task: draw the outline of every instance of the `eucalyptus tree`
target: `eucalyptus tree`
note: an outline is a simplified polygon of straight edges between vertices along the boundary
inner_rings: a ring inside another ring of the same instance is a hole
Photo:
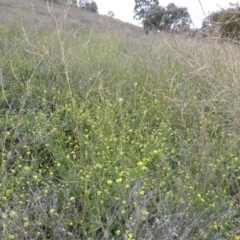
[[[139,20],[144,20],[146,15],[151,8],[158,5],[159,3],[159,1],[157,0],[135,0],[134,15],[134,19]]]
[[[148,33],[149,30],[153,29],[159,31],[157,30],[164,31],[172,31],[184,29],[189,29],[192,22],[190,15],[188,12],[187,8],[183,7],[177,7],[175,4],[171,3],[164,7],[163,7],[159,5],[153,5],[148,11],[145,15],[143,22],[145,32]]]

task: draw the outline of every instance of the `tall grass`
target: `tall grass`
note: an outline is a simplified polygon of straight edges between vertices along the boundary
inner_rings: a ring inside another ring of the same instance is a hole
[[[52,16],[56,24],[56,30],[22,26],[15,22],[13,31],[11,22],[0,25],[0,74],[1,79],[0,112],[0,175],[0,239],[190,239],[240,239],[235,233],[239,226],[239,179],[240,168],[239,135],[240,123],[239,108],[240,92],[238,60],[240,51],[237,46],[210,41],[206,42],[163,34],[142,39],[128,40],[123,35],[76,32],[58,25],[58,20]]]

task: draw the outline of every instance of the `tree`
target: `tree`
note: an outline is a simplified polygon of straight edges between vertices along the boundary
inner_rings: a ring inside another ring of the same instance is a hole
[[[158,5],[150,8],[146,14],[144,19],[143,22],[144,29],[146,33],[147,34],[149,30],[153,29],[154,27],[157,31],[158,30],[161,22],[164,15],[165,9],[162,7]]]
[[[113,18],[115,15],[112,11],[108,11],[107,16]]]
[[[86,9],[91,12],[96,13],[98,13],[98,9],[97,5],[95,1],[91,1],[90,3],[86,3]]]
[[[239,8],[234,12],[227,12],[221,17],[220,22],[220,32],[222,37],[232,38],[238,40],[240,40],[240,8]]]
[[[85,10],[95,13],[98,13],[98,9],[97,5],[95,1],[87,0],[80,0],[79,3],[80,7]]]
[[[209,27],[216,27],[222,15],[222,14],[221,10],[220,12],[214,12],[210,13],[206,18],[205,17],[202,23],[202,28]]]
[[[134,19],[139,20],[144,20],[146,15],[150,8],[154,7],[154,6],[159,4],[159,1],[157,0],[135,0],[134,15]]]
[[[149,30],[153,29],[158,30],[169,31],[185,29],[189,29],[190,28],[190,24],[192,23],[190,15],[185,7],[177,7],[175,4],[171,3],[166,6],[168,7],[163,7],[159,5],[152,6],[148,11],[145,16],[145,18],[143,22],[145,32],[148,33]]]
[[[88,4],[89,0],[79,0],[79,6],[82,8],[84,8],[86,4],[87,2]]]
[[[203,21],[202,28],[203,30],[207,28],[214,29],[217,31],[219,36],[225,38],[232,38],[238,40],[240,40],[240,8],[238,3],[234,4],[230,3],[230,7],[226,9],[221,9],[220,11],[214,12],[213,12],[206,17]]]

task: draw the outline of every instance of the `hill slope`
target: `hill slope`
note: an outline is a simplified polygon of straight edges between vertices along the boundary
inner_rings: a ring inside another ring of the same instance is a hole
[[[36,15],[32,11],[28,1],[0,1],[1,18],[0,29],[0,234],[0,239],[135,239],[213,239],[239,239],[240,165],[240,106],[240,71],[239,66],[240,52],[238,47],[226,43],[220,44],[216,41],[191,39],[186,37],[162,33],[141,37],[143,33],[140,28],[111,19],[70,8],[65,19],[61,16],[65,9],[56,5],[52,16],[41,1],[32,1]],[[83,25],[78,30],[80,20]]]
[[[84,11],[79,8],[75,7],[70,7],[67,13],[65,21],[66,27],[70,27],[84,31],[90,31],[97,32],[106,33],[110,32],[118,34],[127,34],[133,37],[139,37],[143,35],[142,28],[133,25],[122,21],[105,16]],[[53,23],[51,18],[47,8],[47,3],[43,0],[21,0],[17,1],[11,0],[0,0],[0,11],[1,21],[12,19],[16,18],[35,23],[40,20],[47,24]],[[61,18],[66,10],[65,7],[58,4],[50,4],[50,11],[54,11],[53,12],[57,18]]]

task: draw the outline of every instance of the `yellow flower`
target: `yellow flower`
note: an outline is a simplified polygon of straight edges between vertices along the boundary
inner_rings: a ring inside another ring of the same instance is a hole
[[[53,209],[52,209],[48,212],[51,214],[52,214],[56,211]]]
[[[96,166],[96,168],[100,168],[101,170],[102,166],[101,164],[96,164],[95,168]]]
[[[147,216],[148,214],[148,213],[145,209],[143,212],[142,210],[142,215]]]
[[[6,190],[6,195],[9,196],[12,192],[12,190]]]
[[[112,180],[108,180],[107,183],[109,185],[110,185],[114,182]]]
[[[125,212],[127,211],[123,210],[122,209],[121,214],[125,214]]]
[[[117,183],[121,183],[122,182],[122,178],[120,178],[116,180]]]
[[[129,233],[131,234],[128,234],[128,240],[133,240],[133,234]]]
[[[218,229],[218,225],[217,222],[214,222],[213,227],[216,231]]]
[[[12,217],[16,215],[16,212],[15,211],[11,211],[9,215]]]
[[[27,221],[25,222],[24,222],[23,226],[26,227],[30,226],[29,225],[29,222]]]
[[[137,163],[138,166],[142,166],[144,163],[141,161]]]
[[[2,198],[2,201],[7,201],[7,199],[4,195]]]

